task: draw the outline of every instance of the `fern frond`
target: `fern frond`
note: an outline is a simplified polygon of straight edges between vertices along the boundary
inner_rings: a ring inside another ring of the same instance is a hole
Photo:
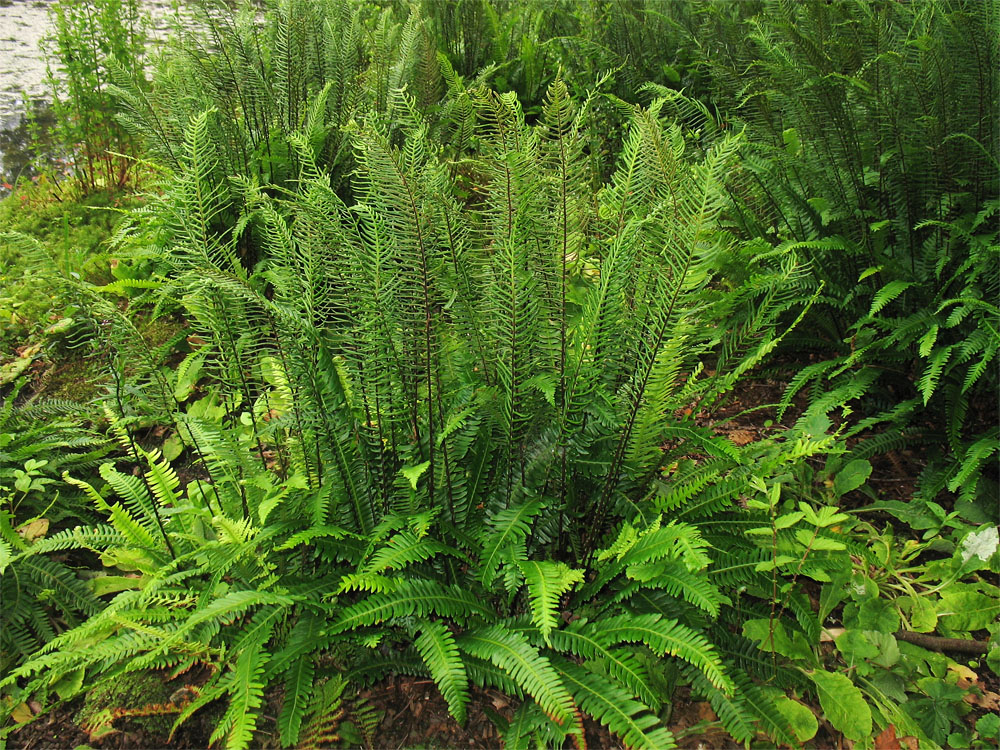
[[[466,705],[469,699],[468,690],[468,678],[452,633],[442,623],[430,621],[420,624],[420,633],[414,643],[442,695],[448,703],[449,711],[459,724],[464,724],[466,715]]]
[[[558,609],[561,597],[575,585],[583,580],[584,570],[572,570],[564,563],[560,562],[527,560],[516,562],[522,573],[527,587],[533,622],[541,633],[544,641],[548,644],[550,634],[557,626],[559,618]]]
[[[646,706],[636,701],[614,683],[600,675],[563,660],[554,662],[554,668],[560,675],[582,709],[623,740],[627,748],[646,748],[650,749],[673,748],[677,746],[671,733]]]
[[[569,727],[575,717],[573,700],[550,662],[530,645],[524,636],[513,633],[500,626],[494,626],[483,629],[475,630],[463,634],[457,641],[459,648],[473,656],[490,662],[505,672],[519,687],[532,696],[546,714],[562,727]]]

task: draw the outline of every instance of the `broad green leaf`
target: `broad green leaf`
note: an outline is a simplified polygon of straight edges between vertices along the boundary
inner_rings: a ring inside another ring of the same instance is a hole
[[[815,716],[807,706],[786,696],[780,696],[775,700],[775,705],[779,712],[787,719],[797,738],[801,742],[805,742],[813,738],[818,730],[818,722]]]
[[[52,687],[58,695],[61,700],[67,700],[80,692],[84,682],[85,671],[85,667],[80,667],[72,671],[61,676],[58,681],[54,683]]]
[[[840,496],[857,489],[864,484],[872,473],[872,466],[870,462],[864,459],[856,459],[851,461],[839,471],[834,480],[834,490],[838,496]]]
[[[789,636],[780,620],[755,619],[746,621],[743,626],[743,634],[751,640],[757,641],[760,649],[767,652],[774,652],[792,659],[811,660],[813,655],[805,636],[801,632],[793,631],[793,636]]]
[[[934,631],[937,624],[938,616],[933,604],[931,601],[924,597],[918,596],[912,596],[907,598],[911,605],[909,617],[910,621],[910,626],[914,631],[922,633],[930,633]]]
[[[946,589],[942,594],[938,609],[938,617],[951,631],[971,631],[983,629],[996,622],[1000,616],[1000,599],[984,594],[971,591],[950,591]]]
[[[804,513],[800,511],[789,513],[775,518],[774,525],[776,529],[784,529],[794,525],[795,524],[804,517]]]
[[[856,629],[848,629],[835,639],[836,646],[843,656],[848,667],[856,667],[860,665],[864,670],[864,662],[877,657],[879,652],[877,646],[867,635],[868,631]]]
[[[888,669],[898,663],[901,655],[897,640],[892,634],[868,631],[867,634],[876,645],[878,650],[877,656],[871,661],[878,666]]]
[[[1000,714],[994,714],[983,715],[976,721],[976,731],[984,738],[990,738],[995,739],[1000,737]]]
[[[872,718],[871,711],[860,690],[845,675],[823,671],[816,671],[807,674],[816,686],[820,704],[827,719],[836,730],[841,732],[849,739],[859,742],[870,736],[872,729]]]
[[[900,626],[900,618],[893,605],[884,599],[876,598],[870,598],[861,603],[858,615],[858,623],[862,629],[888,633],[892,633],[898,630]]]

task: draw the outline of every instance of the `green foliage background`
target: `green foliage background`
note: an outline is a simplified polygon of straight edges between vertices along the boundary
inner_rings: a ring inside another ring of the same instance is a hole
[[[175,722],[221,704],[211,740],[237,749],[254,745],[268,695],[282,693],[277,729],[282,746],[315,746],[375,730],[360,704],[344,719],[345,695],[390,673],[430,675],[459,723],[476,687],[494,687],[522,701],[498,726],[507,747],[582,741],[584,713],[631,747],[673,747],[668,710],[682,686],[708,702],[735,741],[801,745],[821,731],[805,702],[819,705],[825,727],[867,746],[888,724],[928,746],[987,746],[996,728],[972,721],[958,662],[910,642],[922,633],[966,639],[986,656],[974,668],[998,670],[997,485],[998,216],[996,3],[522,2],[455,0],[407,4],[284,0],[259,8],[198,5],[146,71],[135,46],[106,49],[88,64],[117,111],[108,136],[143,160],[148,191],[116,227],[106,246],[117,263],[104,279],[26,225],[4,235],[12,263],[44,278],[67,305],[50,352],[83,351],[108,372],[107,392],[88,405],[26,403],[27,386],[15,385],[0,416],[0,572],[4,593],[4,712],[13,713],[31,697],[64,699],[137,670],[210,671]],[[704,421],[746,383],[779,367],[793,371],[765,438],[738,447]],[[927,457],[907,503],[882,497],[868,483],[879,457],[906,448]],[[114,182],[93,177],[94,154],[81,151],[78,184],[87,192]],[[2,298],[28,323],[19,286]],[[113,3],[83,4],[104,19]]]

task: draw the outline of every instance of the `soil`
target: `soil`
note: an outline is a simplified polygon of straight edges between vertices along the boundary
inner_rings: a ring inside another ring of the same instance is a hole
[[[495,690],[471,689],[467,721],[462,727],[449,715],[446,703],[431,680],[404,676],[393,676],[360,692],[353,703],[381,717],[366,750],[400,750],[404,748],[494,750],[501,747],[500,735],[490,718],[491,713],[509,720],[518,706],[518,701]],[[98,750],[133,750],[159,748],[186,750],[207,747],[216,715],[209,708],[194,715],[175,735],[169,744],[166,736],[150,731],[140,719],[115,720],[115,732],[93,740],[76,723],[80,701],[65,704],[11,734],[8,745],[11,750],[64,750],[81,746]],[[682,688],[670,713],[669,725],[681,750],[736,750],[741,747],[723,731],[709,704],[693,700]],[[589,718],[584,720],[586,747],[592,750],[622,750],[624,746],[601,725]],[[276,747],[273,715],[263,717],[257,737],[257,747]],[[268,703],[278,705],[276,693]],[[345,718],[353,719],[350,709]]]

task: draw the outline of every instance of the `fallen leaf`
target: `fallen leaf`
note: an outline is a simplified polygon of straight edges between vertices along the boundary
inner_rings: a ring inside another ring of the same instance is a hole
[[[15,723],[23,723],[28,721],[33,717],[33,713],[27,703],[22,703],[15,707],[11,713],[10,716]]]
[[[955,662],[951,662],[948,666],[948,670],[957,673],[960,679],[959,687],[965,688],[969,686],[970,684],[978,682],[978,675],[968,667],[962,664]],[[964,680],[966,684],[960,684]]]
[[[890,724],[875,738],[874,746],[876,750],[901,750],[901,745],[896,737],[894,725]]]
[[[820,642],[830,642],[835,641],[838,637],[846,632],[846,628],[825,628],[820,635]]]
[[[40,518],[32,521],[22,526],[18,530],[18,534],[22,536],[26,541],[31,542],[38,538],[43,537],[47,532],[49,528],[49,520],[45,518]]]
[[[920,750],[919,742],[916,737],[912,736],[904,736],[898,740],[906,745],[907,750]]]
[[[1000,693],[989,691],[985,691],[980,695],[974,695],[974,704],[988,711],[995,712],[1000,711]]]
[[[743,446],[753,442],[755,438],[755,434],[748,430],[734,430],[727,435],[728,439],[737,446]]]
[[[718,720],[718,717],[712,708],[710,703],[706,702],[700,702],[695,704],[699,721],[713,722]]]

